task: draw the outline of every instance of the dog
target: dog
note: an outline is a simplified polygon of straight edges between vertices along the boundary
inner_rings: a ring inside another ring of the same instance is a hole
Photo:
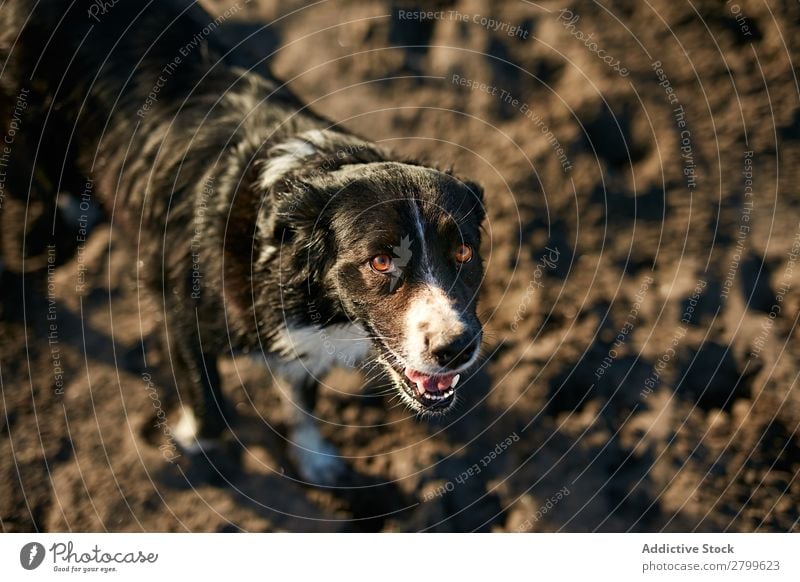
[[[174,382],[184,407],[173,431],[182,449],[196,456],[212,450],[235,421],[222,393],[216,360],[232,353],[253,352],[270,366],[287,412],[289,453],[302,480],[321,485],[337,483],[346,467],[334,448],[321,437],[313,416],[319,377],[341,361],[379,361],[403,402],[418,415],[441,415],[455,407],[458,382],[476,368],[483,334],[476,307],[484,267],[480,254],[483,192],[477,184],[414,161],[400,159],[369,141],[349,133],[308,109],[270,73],[242,67],[214,31],[223,23],[192,2],[150,2],[79,0],[6,0],[0,13],[0,54],[4,64],[0,85],[6,110],[23,90],[28,104],[7,164],[9,196],[39,205],[48,221],[73,222],[59,197],[70,191],[99,204],[139,260],[135,274],[155,296],[163,313]]]

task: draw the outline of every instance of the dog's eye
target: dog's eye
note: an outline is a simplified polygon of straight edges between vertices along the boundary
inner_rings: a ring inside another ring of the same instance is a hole
[[[393,270],[393,260],[391,256],[387,254],[381,254],[374,257],[370,260],[370,264],[372,268],[376,271],[380,273],[387,273]]]
[[[473,251],[472,247],[466,244],[460,244],[456,249],[455,254],[455,258],[458,263],[465,263],[471,260],[473,256]]]

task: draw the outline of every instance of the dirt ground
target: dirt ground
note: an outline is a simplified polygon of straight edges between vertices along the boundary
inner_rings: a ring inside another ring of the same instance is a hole
[[[487,195],[486,274],[481,306],[487,337],[482,368],[463,385],[461,408],[444,422],[419,421],[398,404],[361,387],[362,377],[354,370],[338,370],[327,376],[319,411],[325,435],[337,445],[354,470],[351,486],[330,490],[301,485],[286,459],[283,420],[266,371],[246,358],[222,362],[225,390],[242,418],[236,434],[244,450],[242,470],[213,483],[195,481],[184,457],[168,463],[158,415],[175,418],[168,363],[159,352],[159,310],[138,288],[130,273],[131,257],[109,223],[95,227],[79,258],[51,271],[45,287],[3,271],[0,329],[0,525],[3,531],[785,531],[800,529],[800,326],[800,196],[800,87],[798,80],[800,5],[792,1],[569,2],[438,2],[439,17],[422,21],[406,15],[411,6],[384,2],[249,2],[221,32],[243,41],[241,52],[268,63],[312,108],[395,151],[453,168],[483,184]],[[205,4],[216,15],[233,1]]]

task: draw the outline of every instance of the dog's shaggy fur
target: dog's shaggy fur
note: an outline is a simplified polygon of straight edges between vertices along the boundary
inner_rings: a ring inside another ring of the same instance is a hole
[[[164,1],[100,3],[86,0],[7,0],[0,11],[1,113],[7,122],[22,91],[27,101],[24,118],[9,155],[8,202],[38,209],[46,226],[27,234],[25,258],[31,265],[55,226],[73,223],[56,193],[70,192],[97,200],[138,256],[137,274],[158,297],[163,310],[176,386],[191,405],[175,430],[188,450],[206,450],[232,420],[221,393],[216,364],[217,355],[248,350],[271,361],[293,419],[290,436],[301,476],[319,482],[333,482],[342,470],[310,421],[317,377],[337,362],[363,359],[371,346],[407,403],[420,413],[432,413],[452,408],[458,376],[474,364],[482,333],[474,307],[482,275],[479,230],[484,214],[480,187],[419,164],[397,161],[374,144],[348,134],[308,110],[273,77],[241,68],[214,33],[215,20],[193,3]],[[14,239],[7,236],[3,254],[19,256]]]

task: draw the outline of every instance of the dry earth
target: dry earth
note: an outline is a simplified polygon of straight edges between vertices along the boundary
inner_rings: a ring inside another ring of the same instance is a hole
[[[0,323],[0,524],[4,531],[283,531],[687,531],[787,531],[800,529],[800,392],[797,388],[800,354],[800,268],[795,262],[800,244],[800,95],[797,77],[800,7],[796,2],[603,2],[541,3],[452,1],[437,4],[443,18],[423,22],[399,18],[410,6],[385,2],[250,2],[223,30],[257,63],[263,59],[315,110],[399,152],[454,168],[484,184],[487,201],[486,274],[481,307],[487,330],[485,363],[463,388],[462,406],[448,421],[425,423],[373,390],[361,391],[360,373],[344,369],[327,376],[320,411],[325,433],[347,457],[355,473],[350,487],[329,491],[299,484],[285,456],[284,423],[266,371],[245,358],[223,362],[225,389],[243,419],[235,434],[244,449],[242,471],[212,484],[196,481],[184,457],[171,464],[162,456],[154,394],[169,419],[176,413],[168,365],[159,348],[158,307],[138,291],[130,269],[134,259],[110,223],[95,228],[81,258],[56,268],[50,277],[52,305],[43,279],[27,278],[24,294],[15,274],[4,271]],[[57,388],[54,355],[63,370],[63,395]],[[85,267],[85,289],[75,292],[80,266]],[[235,2],[207,3],[216,15]],[[57,343],[47,343],[52,322],[57,326]]]

